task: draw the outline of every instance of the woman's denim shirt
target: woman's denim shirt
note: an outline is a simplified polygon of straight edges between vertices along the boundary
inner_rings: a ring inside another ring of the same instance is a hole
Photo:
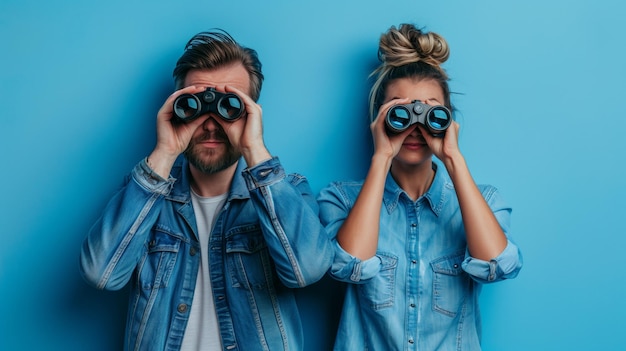
[[[436,176],[429,190],[414,203],[389,174],[386,181],[380,218],[380,231],[376,256],[363,262],[345,252],[335,241],[336,253],[331,273],[334,278],[347,283],[346,295],[335,346],[337,351],[358,350],[480,350],[481,323],[478,302],[482,284],[515,277],[522,266],[521,254],[517,246],[509,240],[507,246],[499,256],[490,261],[484,261],[471,257],[468,252],[465,233],[457,197],[448,173],[438,170],[435,163]],[[336,182],[321,191],[319,198],[321,220],[334,237],[354,204],[363,184],[362,182]],[[478,186],[505,233],[509,233],[511,208],[506,205],[495,188],[491,186]]]
[[[317,281],[329,270],[334,253],[333,246],[319,220],[315,198],[306,179],[298,175],[286,175],[278,159],[274,158],[247,170],[242,158],[233,179],[227,201],[219,215],[211,234],[208,248],[199,247],[195,217],[190,197],[188,163],[181,158],[172,170],[170,179],[166,180],[153,173],[144,160],[135,167],[128,182],[112,199],[84,242],[81,253],[81,272],[86,280],[98,288],[116,290],[131,282],[129,307],[124,350],[179,350],[189,315],[200,262],[200,250],[207,250],[215,305],[224,350],[303,350],[303,332],[293,288],[302,287]]]

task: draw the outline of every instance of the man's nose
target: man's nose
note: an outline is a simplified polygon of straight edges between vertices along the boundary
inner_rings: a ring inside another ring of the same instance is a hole
[[[210,115],[209,116],[203,124],[203,129],[209,131],[218,130],[216,129],[222,128],[216,120],[214,116]]]

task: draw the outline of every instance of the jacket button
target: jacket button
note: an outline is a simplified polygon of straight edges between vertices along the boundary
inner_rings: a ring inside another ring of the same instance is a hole
[[[197,252],[198,251],[194,248],[196,247],[191,247],[190,250],[190,254],[191,256],[195,256]]]
[[[188,305],[183,303],[182,303],[180,304],[179,304],[177,308],[178,312],[183,313],[185,313],[188,309]]]

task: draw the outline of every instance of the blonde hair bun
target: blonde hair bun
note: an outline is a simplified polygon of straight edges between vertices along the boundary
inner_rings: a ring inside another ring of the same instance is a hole
[[[421,61],[434,67],[438,67],[448,59],[450,52],[449,47],[445,39],[437,33],[431,32],[424,32],[413,25],[409,24],[401,24],[399,28],[393,26],[385,33],[381,35],[378,55],[383,65],[397,67]]]

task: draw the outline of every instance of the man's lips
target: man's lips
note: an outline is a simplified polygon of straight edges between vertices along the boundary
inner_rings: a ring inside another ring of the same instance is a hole
[[[205,147],[216,147],[225,144],[225,141],[222,139],[218,139],[211,138],[207,139],[201,139],[196,142],[196,143]]]

